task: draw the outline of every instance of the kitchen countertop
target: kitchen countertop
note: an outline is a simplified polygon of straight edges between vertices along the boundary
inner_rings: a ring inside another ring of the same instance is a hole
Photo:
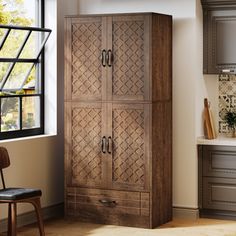
[[[204,137],[198,137],[197,140],[197,144],[200,145],[217,145],[232,146],[236,146],[236,138],[232,138],[220,135],[215,139],[207,139]]]

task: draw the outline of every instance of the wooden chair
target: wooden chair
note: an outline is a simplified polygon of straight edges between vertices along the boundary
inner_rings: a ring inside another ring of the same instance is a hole
[[[10,161],[7,149],[3,147],[0,147],[0,172],[2,181],[3,189],[0,190],[0,203],[8,203],[8,236],[16,236],[17,234],[17,203],[29,203],[33,204],[34,207],[36,212],[38,223],[39,228],[40,236],[45,236],[42,216],[41,213],[41,209],[40,198],[42,194],[41,190],[37,189],[19,188],[6,188],[3,173],[3,169],[8,167],[9,165],[10,167]]]

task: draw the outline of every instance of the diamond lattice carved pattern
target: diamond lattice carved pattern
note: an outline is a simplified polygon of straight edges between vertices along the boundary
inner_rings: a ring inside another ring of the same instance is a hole
[[[145,160],[144,159],[144,114],[143,110],[127,110],[113,109],[113,139],[114,143],[113,162],[113,182],[132,184],[136,185],[134,186],[144,187]]]
[[[137,21],[129,21],[127,22],[113,22],[113,52],[114,56],[113,73],[113,95],[144,95],[144,23]]]
[[[72,112],[72,182],[78,186],[82,186],[86,185],[93,186],[100,184],[101,180],[102,173],[101,152],[100,146],[101,140],[101,109],[83,108],[74,108]]]
[[[101,76],[102,78],[101,69],[100,60],[99,60],[101,52],[101,46],[102,29],[101,23],[87,23],[79,24],[77,23],[72,25],[72,96],[76,97],[79,96],[101,96]]]

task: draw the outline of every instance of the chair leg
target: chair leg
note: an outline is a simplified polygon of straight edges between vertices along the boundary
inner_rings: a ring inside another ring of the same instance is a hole
[[[41,207],[40,198],[34,198],[36,199],[31,199],[30,203],[31,202],[34,205],[37,217],[39,230],[40,232],[40,236],[45,236],[44,227],[43,220],[41,212]]]
[[[11,229],[12,225],[11,218],[11,205],[9,202],[8,207],[8,232],[7,230],[8,234],[6,235],[10,236],[11,234]]]
[[[12,202],[14,203],[9,203],[8,210],[8,236],[16,236],[17,232],[17,210],[16,203]]]

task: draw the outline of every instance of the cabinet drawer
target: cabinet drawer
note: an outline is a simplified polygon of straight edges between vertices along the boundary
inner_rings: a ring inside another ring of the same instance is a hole
[[[203,176],[215,177],[232,178],[236,178],[236,149],[235,147],[213,146],[206,146],[204,147],[203,158]]]
[[[128,215],[145,216],[149,216],[149,193],[131,192],[122,191],[106,190],[95,189],[77,188],[67,188],[67,211],[68,215],[92,217],[112,217],[112,215]]]
[[[203,208],[207,209],[224,210],[232,211],[236,211],[236,179],[215,178],[204,177],[203,180]]]

